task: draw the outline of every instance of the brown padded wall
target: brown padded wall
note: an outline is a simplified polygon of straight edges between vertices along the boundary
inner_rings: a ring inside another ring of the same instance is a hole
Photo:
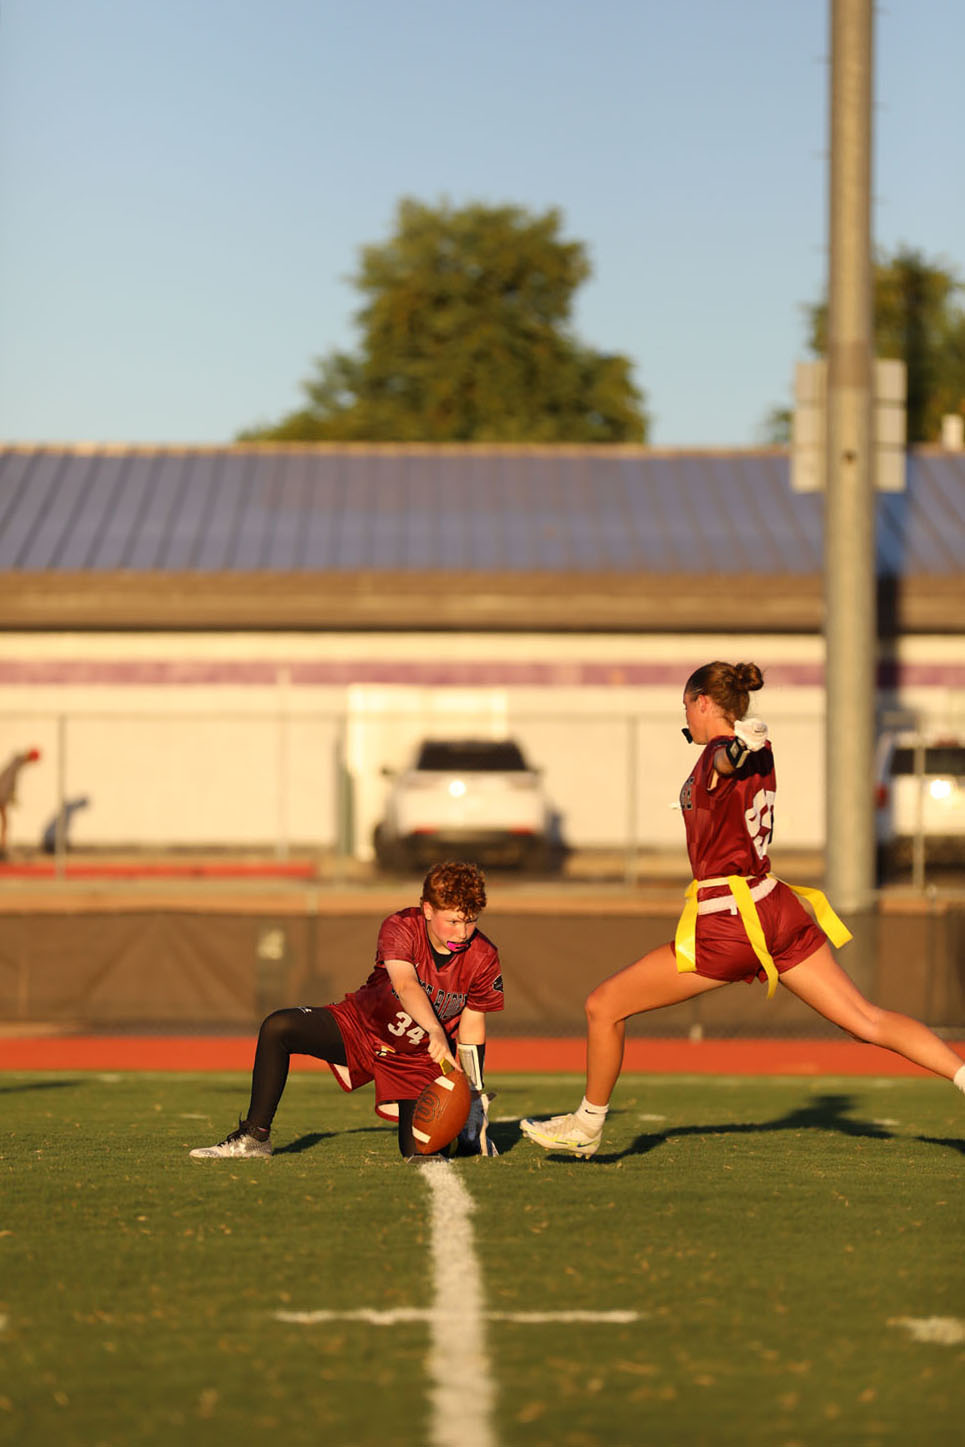
[[[0,931],[0,1023],[39,1022],[87,1028],[253,1029],[266,1012],[283,1005],[324,1003],[338,998],[364,980],[371,966],[382,909],[344,913],[214,913],[144,908],[130,912],[5,913]],[[594,984],[673,935],[675,915],[492,913],[486,915],[486,933],[499,944],[506,988],[507,1010],[491,1022],[492,1034],[583,1034],[583,999]],[[955,1031],[965,1025],[965,909],[869,915],[855,930],[856,940],[838,956],[874,1001]],[[715,1035],[838,1033],[784,991],[768,1002],[763,987],[739,984],[630,1023],[632,1034],[677,1035],[699,1028]]]

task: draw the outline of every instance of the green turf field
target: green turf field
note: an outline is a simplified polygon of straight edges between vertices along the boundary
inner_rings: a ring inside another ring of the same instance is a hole
[[[0,1075],[3,1118],[0,1235],[0,1441],[21,1447],[276,1443],[283,1447],[419,1447],[450,1442],[468,1447],[625,1447],[731,1443],[762,1447],[962,1442],[965,1398],[965,1099],[933,1080],[628,1077],[619,1086],[603,1151],[591,1162],[552,1158],[522,1139],[512,1119],[494,1126],[502,1158],[444,1164],[472,1200],[473,1247],[483,1285],[489,1417],[465,1428],[434,1418],[427,1357],[433,1297],[429,1172],[399,1162],[393,1132],[373,1116],[370,1092],[347,1098],[326,1075],[293,1075],[276,1123],[274,1158],[248,1162],[189,1160],[186,1149],[221,1138],[247,1103],[246,1077],[102,1075]],[[518,1076],[495,1079],[494,1117],[546,1113],[576,1105],[580,1081]],[[427,1319],[354,1318],[341,1313],[404,1313],[417,1307]],[[278,1318],[320,1311],[337,1313],[329,1322]]]

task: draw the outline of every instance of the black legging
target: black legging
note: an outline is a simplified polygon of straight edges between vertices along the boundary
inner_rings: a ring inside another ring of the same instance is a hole
[[[266,1129],[270,1128],[287,1081],[291,1054],[305,1054],[333,1064],[346,1065],[345,1046],[334,1015],[327,1007],[283,1008],[266,1017],[260,1028],[253,1069],[250,1104],[246,1119],[248,1124]],[[415,1098],[399,1101],[398,1143],[401,1154],[407,1158],[415,1154],[415,1144],[411,1126],[415,1103]]]

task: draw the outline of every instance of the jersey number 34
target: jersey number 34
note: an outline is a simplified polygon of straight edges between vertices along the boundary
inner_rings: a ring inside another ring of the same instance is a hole
[[[395,1022],[386,1023],[388,1032],[398,1037],[404,1036],[414,1045],[418,1045],[427,1033],[423,1028],[415,1024],[411,1016],[405,1012],[400,1010],[396,1013]]]

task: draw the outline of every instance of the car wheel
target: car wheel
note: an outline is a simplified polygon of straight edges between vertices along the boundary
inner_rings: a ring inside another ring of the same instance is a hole
[[[387,837],[381,825],[374,829],[373,840],[376,862],[380,870],[393,873],[404,871],[406,862],[404,856],[404,851],[399,841]]]

